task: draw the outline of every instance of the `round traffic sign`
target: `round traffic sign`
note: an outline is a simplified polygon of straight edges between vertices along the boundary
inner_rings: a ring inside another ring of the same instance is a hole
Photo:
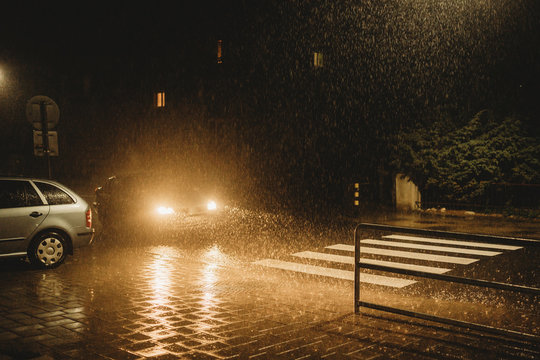
[[[51,98],[41,95],[32,97],[27,103],[26,110],[26,115],[29,122],[33,125],[34,129],[38,130],[42,130],[42,116],[46,116],[47,129],[54,129],[58,123],[59,119],[59,109],[57,105]],[[42,115],[42,109],[45,109],[45,113]]]

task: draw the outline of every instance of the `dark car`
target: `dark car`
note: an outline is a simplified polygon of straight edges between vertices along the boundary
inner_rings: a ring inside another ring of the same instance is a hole
[[[90,244],[94,235],[94,229],[92,225],[92,211],[90,207],[81,197],[71,190],[57,182],[39,179],[27,178],[0,177],[0,257],[28,257],[33,264],[43,268],[53,268],[61,264],[65,259],[67,254],[72,254],[74,248]]]
[[[104,226],[126,225],[130,226],[162,224],[173,221],[179,221],[188,216],[216,214],[221,208],[211,191],[203,191],[200,187],[174,177],[163,177],[145,174],[129,174],[109,177],[104,184],[95,190],[95,200],[94,204],[98,218]]]

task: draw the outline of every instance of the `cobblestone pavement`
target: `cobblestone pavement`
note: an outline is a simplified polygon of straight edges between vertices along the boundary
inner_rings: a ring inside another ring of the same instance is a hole
[[[79,250],[60,267],[52,271],[32,270],[27,263],[11,260],[0,262],[0,359],[266,359],[484,359],[517,358],[534,359],[539,357],[537,344],[516,340],[505,340],[498,337],[367,310],[358,315],[352,313],[353,294],[351,281],[304,276],[258,267],[240,257],[233,256],[213,240],[200,246],[193,246],[186,242],[137,244],[113,243],[111,239],[98,238],[94,245]]]

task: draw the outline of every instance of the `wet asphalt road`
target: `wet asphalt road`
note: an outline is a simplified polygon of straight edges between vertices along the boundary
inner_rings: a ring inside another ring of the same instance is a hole
[[[415,320],[410,324],[402,318],[365,309],[362,317],[353,315],[353,286],[351,281],[263,267],[253,263],[258,260],[271,259],[290,262],[294,253],[306,251],[325,252],[325,247],[336,244],[352,244],[352,229],[359,220],[350,217],[312,218],[233,208],[229,208],[218,216],[189,218],[164,228],[162,232],[130,231],[108,231],[98,226],[98,233],[93,245],[78,250],[58,269],[47,271],[33,270],[25,261],[5,260],[0,262],[0,358],[107,358],[111,359],[158,358],[483,358],[490,353],[495,358],[535,358],[538,354],[534,344],[518,341],[505,342],[497,338]],[[540,326],[537,297],[422,280],[412,285],[397,289],[362,283],[361,299],[538,335]],[[402,215],[398,214],[371,214],[361,217],[361,221],[467,232],[478,232],[510,236],[540,238],[539,223],[498,219]],[[539,249],[526,247],[466,266],[450,266],[454,275],[539,287],[538,275]],[[325,266],[321,261],[296,259],[301,264]],[[352,265],[333,264],[333,268],[352,271]]]

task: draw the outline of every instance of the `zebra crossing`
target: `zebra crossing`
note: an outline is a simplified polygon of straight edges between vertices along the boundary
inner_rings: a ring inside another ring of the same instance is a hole
[[[360,239],[360,263],[386,266],[392,268],[419,271],[436,274],[443,274],[451,271],[451,266],[469,265],[486,258],[502,255],[506,251],[513,251],[523,248],[519,246],[453,240],[437,238],[393,234],[384,236],[380,239]],[[253,264],[265,267],[346,280],[354,281],[354,271],[335,268],[332,264],[342,264],[354,267],[354,246],[345,244],[334,244],[325,247],[324,252],[304,251],[290,254],[293,259],[323,263],[327,266],[314,265],[303,262],[287,261],[275,259],[264,259],[253,262]],[[360,272],[360,282],[396,288],[402,288],[413,284],[418,281],[396,277],[371,274]],[[375,255],[376,258],[361,256],[366,255]]]

